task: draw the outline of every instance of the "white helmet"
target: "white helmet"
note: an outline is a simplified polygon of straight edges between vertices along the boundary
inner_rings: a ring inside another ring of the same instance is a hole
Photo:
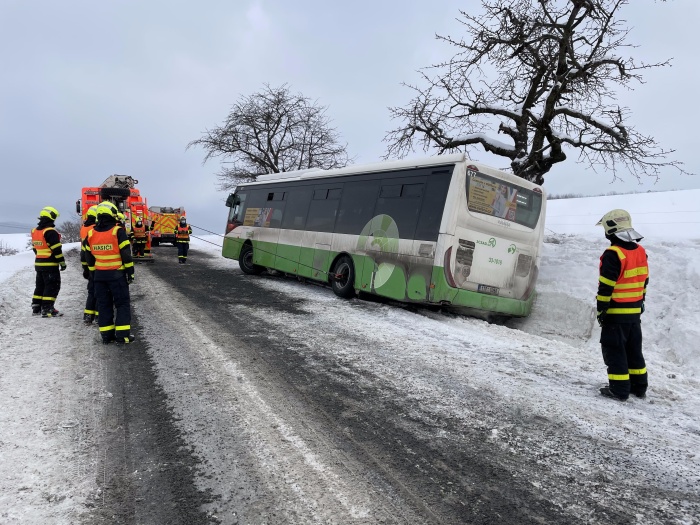
[[[606,236],[615,235],[618,239],[629,242],[637,242],[643,238],[633,227],[631,217],[627,211],[620,209],[615,209],[605,214],[596,225],[603,225]]]

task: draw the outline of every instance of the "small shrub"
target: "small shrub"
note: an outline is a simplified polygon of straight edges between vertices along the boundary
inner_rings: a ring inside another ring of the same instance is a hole
[[[0,241],[0,256],[5,256],[14,255],[20,252],[16,248],[12,248],[7,245],[1,240]]]

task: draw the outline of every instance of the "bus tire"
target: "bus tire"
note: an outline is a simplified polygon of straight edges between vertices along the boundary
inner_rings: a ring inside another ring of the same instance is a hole
[[[334,267],[333,272],[335,275],[332,276],[331,287],[336,295],[343,298],[352,298],[355,294],[354,286],[355,276],[354,264],[351,257],[344,255],[337,262]]]
[[[239,260],[239,265],[243,273],[250,275],[256,275],[261,274],[264,268],[253,263],[253,248],[251,244],[244,244],[240,251]]]

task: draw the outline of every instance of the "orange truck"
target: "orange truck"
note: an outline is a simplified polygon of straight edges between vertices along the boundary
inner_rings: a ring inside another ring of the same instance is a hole
[[[175,230],[178,225],[180,217],[187,216],[184,207],[169,207],[151,206],[149,210],[151,218],[151,241],[153,246],[157,246],[161,243],[172,243],[175,247],[177,244]]]
[[[150,218],[147,199],[141,195],[139,189],[135,187],[139,181],[129,176],[115,174],[108,177],[99,187],[83,187],[81,191],[81,197],[76,203],[76,211],[81,217],[82,223],[86,220],[87,212],[91,206],[96,205],[103,201],[112,201],[125,216],[125,228],[130,235],[133,222],[140,218],[146,226]],[[145,251],[146,258],[141,259],[149,262],[153,261],[150,251],[151,243],[149,238]]]

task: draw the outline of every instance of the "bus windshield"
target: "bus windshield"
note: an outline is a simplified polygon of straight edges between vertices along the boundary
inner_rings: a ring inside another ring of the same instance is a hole
[[[490,176],[468,168],[466,182],[467,201],[469,211],[483,214],[509,221],[534,229],[539,219],[542,203],[542,194]]]

